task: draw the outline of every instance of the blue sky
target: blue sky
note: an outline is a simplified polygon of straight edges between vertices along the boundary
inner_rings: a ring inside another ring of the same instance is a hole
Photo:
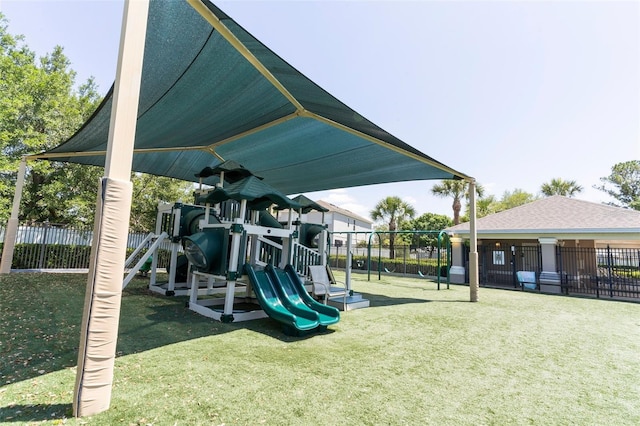
[[[617,162],[640,159],[640,1],[445,1],[220,1],[215,3],[262,42],[333,95],[387,131],[443,163],[477,179],[489,193],[499,198],[504,191],[518,188],[536,194],[541,185],[556,177],[576,181],[585,188],[577,198],[597,202],[612,201],[603,192],[593,189]],[[49,1],[0,0],[0,9],[8,19],[11,34],[23,34],[29,47],[42,56],[57,44],[63,46],[81,83],[93,74],[104,94],[114,80],[123,4],[122,0]],[[364,216],[385,196],[396,195],[413,204],[419,214],[430,212],[451,215],[451,200],[436,198],[429,192],[435,181],[423,181],[311,193],[310,198],[327,200]]]

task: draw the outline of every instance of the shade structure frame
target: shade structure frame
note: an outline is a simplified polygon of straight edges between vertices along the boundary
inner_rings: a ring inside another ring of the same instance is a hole
[[[87,159],[87,162],[77,161],[83,164],[92,164],[89,159],[97,154],[104,157],[108,151],[105,143],[105,149],[97,149],[99,143],[93,146],[91,152],[86,153],[81,150],[64,150],[64,144],[59,147],[49,152],[35,155],[30,158],[39,159],[56,159],[64,161]],[[390,143],[397,148],[389,151],[405,156],[415,162],[421,162],[429,166],[442,172],[441,176],[431,178],[445,179],[450,178],[463,179],[473,181],[471,178],[448,167],[414,150],[408,150]],[[177,151],[190,152],[197,151],[209,153],[212,159],[221,162],[225,159],[217,154],[216,155],[215,143],[210,144],[197,144],[189,146],[172,147],[162,146],[152,146],[134,147],[132,151],[135,154],[153,153],[158,154]],[[337,122],[340,126],[335,127],[344,130],[356,137],[368,136],[363,138],[370,142],[388,149],[389,142],[375,137],[367,132],[356,129],[320,114],[312,113],[323,118],[327,121],[323,124],[330,125]],[[105,99],[101,106],[92,117],[98,117],[100,113],[104,111],[103,107],[109,103],[109,99]],[[115,267],[111,269],[122,269],[120,264],[124,265],[124,256],[119,256],[121,259],[114,263]],[[477,259],[471,259],[472,267],[476,269],[476,273],[473,276],[477,279]],[[121,209],[116,209],[115,213],[111,212],[109,215],[110,218],[116,217]],[[295,110],[304,116],[308,111],[304,108]],[[91,123],[90,119],[80,130],[86,129]],[[202,169],[202,164],[198,164],[194,166],[197,170]],[[475,222],[475,212],[472,210],[472,222]],[[109,324],[117,329],[117,322]],[[148,170],[136,170],[143,172],[153,172]],[[117,248],[124,249],[124,243]],[[260,168],[255,171],[260,174]],[[187,173],[193,175],[190,169]],[[104,407],[98,407],[97,410],[101,410]],[[419,180],[417,178],[405,180]],[[129,193],[130,200],[130,189],[126,189]],[[159,0],[156,4],[162,4]],[[76,415],[83,415],[76,412]],[[172,2],[166,2],[167,5]],[[253,169],[250,164],[247,165]],[[368,123],[374,126],[373,123]]]
[[[134,149],[133,171],[197,182],[193,177],[197,171],[207,166],[213,167],[226,160],[234,160],[246,165],[283,193],[288,194],[383,183],[435,179],[466,179],[470,177],[441,163],[394,137],[345,105],[306,77],[260,42],[208,0],[188,0],[189,4],[181,2],[164,2],[152,0],[150,15],[150,26],[162,26],[147,33],[151,43],[145,51],[145,58],[159,63],[143,71],[143,89],[155,96],[147,95],[138,112],[139,128]],[[101,166],[105,151],[99,123],[106,121],[104,111],[97,111],[83,127],[66,142],[44,153],[35,154],[31,158],[74,162]],[[164,15],[183,17],[178,28],[193,28],[195,35],[184,35],[188,41],[175,41],[176,46],[196,44],[184,57],[185,65],[171,64],[178,80],[157,84],[163,57],[152,48],[165,47],[152,36],[163,33],[170,40],[182,38],[182,33],[167,34],[173,29]],[[264,115],[248,93],[232,93],[230,88],[209,80],[239,73],[250,78],[258,92],[266,94],[268,100],[258,100],[272,111]],[[190,110],[177,114],[179,120],[164,115],[189,106],[178,103],[186,97],[184,90],[196,90],[202,81],[212,92],[195,103],[210,108],[206,113]],[[303,138],[291,137],[291,121],[302,127],[308,126],[304,119],[322,123],[314,128],[324,133],[325,139],[309,134]],[[340,152],[347,154],[356,147],[361,150],[358,155],[376,160],[359,168],[357,162],[339,162]],[[290,144],[268,155],[251,157],[250,151],[259,146],[278,146],[284,139]],[[289,168],[288,163],[307,163],[315,167],[312,180],[298,175],[300,169]],[[274,166],[261,166],[262,158],[289,155],[289,159]],[[315,154],[324,161],[313,161],[314,157],[301,158],[310,146],[314,144]],[[233,147],[249,139],[253,145],[244,144],[243,156],[239,157]],[[237,118],[224,110],[228,105],[244,115]],[[153,112],[153,108],[165,108],[162,115]],[[198,10],[184,11],[182,5],[191,8],[190,3]],[[211,178],[203,184],[216,185],[216,180]],[[298,149],[296,159],[288,154]],[[166,122],[175,123],[175,128],[167,126]],[[231,96],[230,101],[220,96]],[[154,132],[153,127],[163,128]],[[108,98],[103,103],[106,109]],[[359,175],[360,179],[349,179]]]

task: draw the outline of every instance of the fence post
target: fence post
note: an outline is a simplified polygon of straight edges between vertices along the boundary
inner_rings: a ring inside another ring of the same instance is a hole
[[[45,256],[47,247],[47,237],[48,231],[50,224],[48,220],[47,219],[44,223],[44,230],[42,240],[40,247],[39,259],[38,264],[38,269],[43,269],[44,267]]]
[[[610,297],[613,297],[613,288],[612,259],[610,247],[611,246],[607,245],[607,267],[608,275],[609,287]]]
[[[516,249],[515,245],[511,245],[510,249],[511,251],[511,256],[512,276],[512,280],[514,288],[518,287],[517,273],[516,256]],[[524,287],[522,287],[522,290],[524,290]]]
[[[403,257],[404,269],[404,273],[402,274],[406,275],[407,271],[407,262],[406,264],[407,258],[407,248],[406,244],[404,245],[403,246]]]
[[[563,258],[563,247],[560,245],[556,245],[556,249],[557,261],[560,278],[561,294],[569,295],[569,283],[567,274],[564,273]],[[540,244],[540,252],[540,254],[542,250]]]

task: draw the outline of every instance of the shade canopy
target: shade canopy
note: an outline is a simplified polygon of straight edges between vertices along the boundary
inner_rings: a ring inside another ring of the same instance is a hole
[[[295,69],[254,37],[218,8],[206,0],[172,1],[152,0],[150,4],[132,170],[190,181],[199,181],[197,175],[206,167],[214,168],[229,159],[249,169],[273,187],[285,194],[403,181],[437,179],[459,179],[467,177],[412,147],[380,128],[338,100]],[[103,166],[107,147],[112,101],[112,89],[92,117],[67,141],[36,158]],[[220,177],[214,174],[204,179],[204,183],[214,185]]]

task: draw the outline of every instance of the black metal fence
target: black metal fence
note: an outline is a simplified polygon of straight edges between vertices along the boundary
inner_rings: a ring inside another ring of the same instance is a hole
[[[601,248],[557,247],[557,263],[561,276],[561,286],[565,294],[574,294],[593,295],[599,298],[605,297],[614,298],[630,298],[635,299],[640,298],[640,248]]]
[[[640,248],[600,248],[566,247],[556,246],[556,265],[560,278],[561,292],[566,295],[587,295],[599,298],[640,299]],[[486,286],[510,287],[519,288],[515,273],[521,270],[534,271],[539,279],[542,268],[542,257],[540,245],[510,246],[506,248],[481,246],[479,252],[479,264],[480,284]]]
[[[556,264],[562,293],[568,295],[587,295],[601,298],[640,299],[640,248],[593,248],[556,246]],[[92,229],[66,227],[48,223],[21,225],[18,230],[11,269],[88,269],[93,235]],[[541,246],[533,244],[520,246],[480,246],[479,251],[479,277],[481,285],[519,288],[515,273],[520,270],[533,271],[538,278],[542,270]],[[445,276],[450,262],[447,249],[440,251],[440,265],[438,270],[438,250],[432,247],[416,247],[408,245],[395,245],[395,259],[390,258],[389,248],[378,246],[371,248],[371,270],[411,275]],[[352,248],[352,268],[367,270],[369,249],[365,246],[360,245]],[[331,245],[329,263],[336,268],[345,268],[346,248],[338,245]],[[166,267],[169,263],[171,246],[167,243],[159,248],[158,267]],[[128,240],[128,252],[131,252],[141,244],[147,235],[140,233],[130,233]],[[0,242],[4,241],[5,227],[0,225]]]
[[[542,261],[540,248],[537,244],[528,246],[512,246],[502,247],[498,246],[494,247],[482,246],[479,249],[479,276],[480,284],[493,284],[503,286],[509,286],[518,287],[516,276],[516,272],[520,270],[534,271],[538,277],[542,268]]]
[[[91,247],[93,236],[93,229],[63,226],[44,222],[46,223],[22,225],[18,227],[11,269],[85,269],[89,267]],[[143,242],[147,235],[143,233],[130,233],[127,240],[128,253],[132,252]],[[165,267],[169,264],[170,254],[169,242],[159,248],[159,267]],[[5,226],[0,225],[0,247],[4,248]]]

